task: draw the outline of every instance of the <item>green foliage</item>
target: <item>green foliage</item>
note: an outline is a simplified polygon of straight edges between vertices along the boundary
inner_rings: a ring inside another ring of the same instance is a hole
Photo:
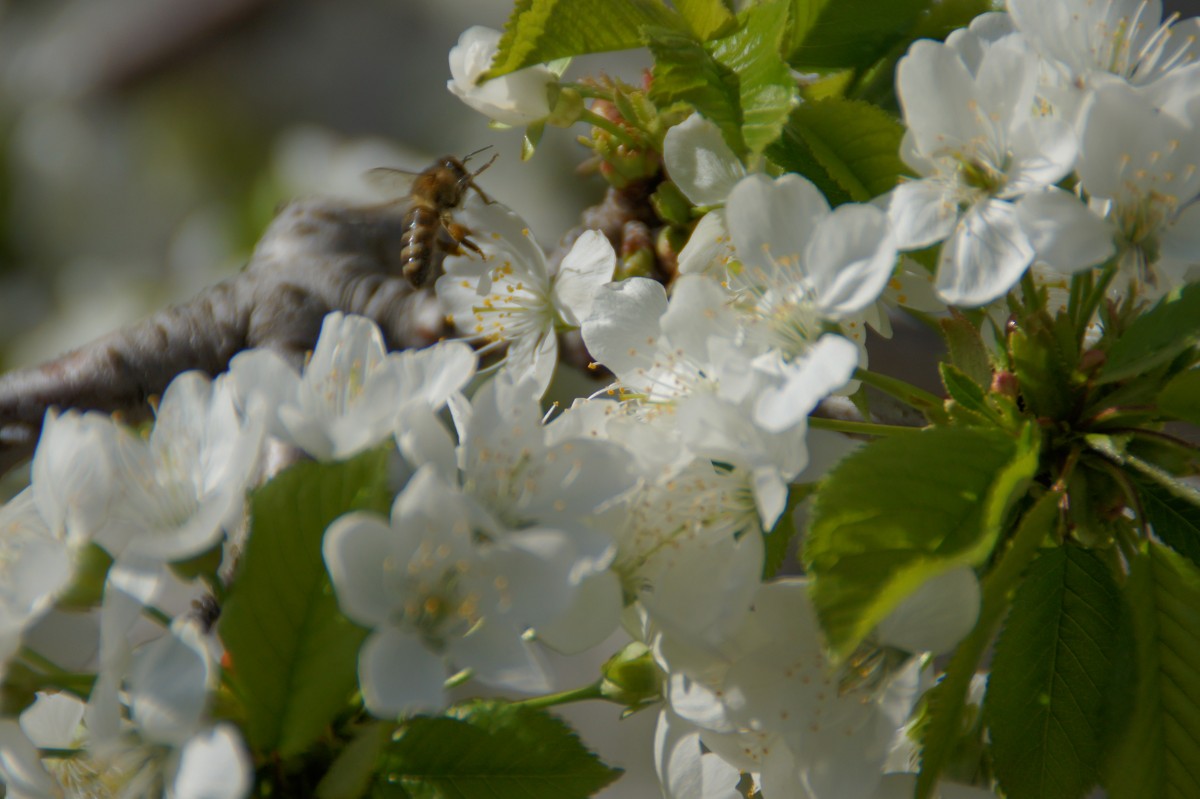
[[[764,533],[765,546],[763,579],[768,580],[776,576],[786,559],[790,546],[798,531],[795,522],[795,513],[800,504],[813,493],[814,486],[809,484],[795,484],[790,486],[786,506],[775,526],[770,532]]]
[[[702,41],[706,41],[718,35],[728,33],[736,23],[733,13],[723,0],[673,0],[673,5],[686,21],[693,34]]]
[[[365,795],[371,784],[378,765],[378,760],[390,738],[393,725],[381,722],[369,722],[360,729],[342,750],[318,785],[316,791],[316,799],[357,799]]]
[[[304,752],[357,690],[357,653],[365,632],[341,615],[322,557],[321,545],[326,526],[346,511],[364,509],[386,513],[392,500],[386,484],[387,451],[379,449],[338,464],[303,462],[283,472],[252,495],[251,506],[252,527],[238,574],[220,618],[219,632],[232,661],[231,681],[244,706],[246,739],[257,752],[277,752],[285,758]]]
[[[1091,551],[1072,545],[1047,550],[1031,565],[1016,592],[1005,626],[996,644],[985,704],[996,776],[1009,799],[1052,797],[1076,799],[1098,782],[1105,741],[1106,701],[1114,693],[1124,692],[1126,685],[1112,685],[1118,658],[1131,656],[1132,643],[1121,636],[1122,604],[1120,592],[1103,560]]]
[[[832,97],[801,104],[791,113],[781,139],[767,150],[768,158],[786,170],[803,174],[823,190],[832,205],[847,201],[865,202],[893,188],[907,170],[898,155],[903,129],[897,121],[885,112],[865,102]]]
[[[1010,543],[1000,556],[996,565],[983,581],[980,613],[974,628],[956,649],[940,682],[928,692],[925,723],[921,737],[921,762],[915,794],[918,799],[927,799],[932,796],[940,776],[961,747],[962,740],[967,733],[966,699],[981,658],[992,640],[993,633],[1009,606],[1011,595],[1026,568],[1042,545],[1052,537],[1056,530],[1061,495],[1052,492],[1045,494],[1024,514]]]
[[[1157,399],[1157,405],[1160,411],[1173,418],[1200,425],[1200,369],[1191,369],[1177,375],[1164,386]]]
[[[648,45],[655,59],[651,96],[662,108],[684,102],[718,125],[730,147],[739,154],[757,154],[780,135],[797,90],[795,83],[779,52],[786,8],[782,0],[771,0],[738,17],[737,27],[731,34],[705,42],[688,33],[662,28],[648,29]]]
[[[815,70],[854,67],[864,68],[874,64],[898,44],[907,40],[907,34],[932,3],[928,0],[792,0],[787,54],[788,62],[799,70]]]
[[[947,347],[950,362],[969,379],[985,390],[989,388],[993,371],[991,359],[978,327],[959,311],[951,308],[951,316],[939,320],[938,324]]]
[[[546,712],[497,701],[482,700],[452,709],[445,718],[415,718],[407,721],[384,753],[384,762],[371,795],[375,797],[409,797],[419,799],[584,799],[615,780],[622,771],[605,766],[595,755],[587,751],[567,724]]]
[[[1137,678],[1130,724],[1106,764],[1106,785],[1110,799],[1138,799],[1151,796],[1163,799],[1186,799],[1200,795],[1200,670],[1195,667],[1200,661],[1200,573],[1194,565],[1164,547],[1151,541],[1134,561],[1126,588],[1136,638]]]
[[[1195,565],[1200,566],[1200,506],[1187,497],[1181,496],[1158,484],[1144,480],[1138,482],[1138,493],[1146,520],[1152,527],[1155,535],[1164,543],[1191,561]]]
[[[1043,315],[1035,315],[1026,325],[1017,327],[1010,332],[1007,338],[1010,368],[1016,376],[1020,392],[1029,411],[1036,417],[1059,420],[1067,418],[1073,412],[1076,399],[1076,391],[1072,382],[1078,357],[1077,346],[1072,329],[1065,315],[1060,315],[1054,323]],[[1060,335],[1065,329],[1070,336]]]
[[[681,17],[657,0],[607,0],[600,4],[593,0],[518,0],[506,25],[493,66],[486,74],[487,79],[497,77],[522,68],[580,54],[636,48],[644,45],[643,28],[654,27],[687,31],[687,25]]]
[[[1171,362],[1177,357],[1200,342],[1200,283],[1192,283],[1174,290],[1148,311],[1136,318],[1112,344],[1107,353],[1107,360],[1100,372],[1098,382],[1104,384],[1144,375]]]
[[[813,600],[832,649],[844,657],[904,598],[929,578],[959,564],[977,565],[985,561],[1008,520],[1010,505],[1023,495],[1038,465],[1037,445],[1029,427],[1018,439],[998,431],[973,428],[933,428],[911,435],[880,440],[847,457],[829,476],[817,496],[803,556],[813,579]]]

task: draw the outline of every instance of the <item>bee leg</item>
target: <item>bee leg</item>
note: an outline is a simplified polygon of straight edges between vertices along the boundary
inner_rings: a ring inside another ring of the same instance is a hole
[[[463,247],[482,257],[484,252],[469,238],[471,230],[466,226],[449,219],[443,219],[443,226],[446,232],[453,241],[452,245],[443,242],[449,254],[463,255]]]

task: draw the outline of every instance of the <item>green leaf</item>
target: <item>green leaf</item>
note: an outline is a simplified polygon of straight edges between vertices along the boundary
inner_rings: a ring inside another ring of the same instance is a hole
[[[686,21],[695,36],[702,41],[706,41],[719,34],[727,33],[736,23],[735,17],[723,0],[673,0],[673,5]]]
[[[818,70],[849,67],[864,68],[872,65],[905,39],[920,17],[932,4],[931,0],[791,0],[792,13],[788,41],[788,61],[793,67],[803,70]]]
[[[930,799],[940,776],[960,750],[963,739],[969,732],[965,729],[966,701],[970,687],[983,654],[991,643],[994,630],[1009,607],[1010,597],[1022,574],[1043,543],[1051,539],[1057,527],[1061,494],[1050,492],[1045,494],[1024,514],[1011,541],[999,557],[996,565],[983,579],[980,612],[975,627],[959,645],[947,665],[944,678],[928,692],[926,718],[921,737],[920,769],[915,792],[917,799]]]
[[[1189,422],[1195,425],[1200,425],[1200,369],[1191,369],[1177,375],[1163,388],[1158,397],[1157,404],[1160,411],[1173,418]]]
[[[795,513],[800,504],[813,492],[815,486],[810,484],[792,484],[789,489],[786,507],[775,526],[770,532],[764,533],[765,549],[763,579],[767,580],[773,578],[784,564],[790,548],[790,544],[796,535]]]
[[[778,138],[786,122],[798,89],[790,70],[779,53],[787,15],[787,0],[765,0],[739,16],[740,27],[731,35],[711,41],[708,45],[715,59],[730,69],[737,76],[742,123],[742,137],[750,153],[757,154]]]
[[[1106,698],[1111,690],[1122,691],[1126,686],[1111,685],[1116,663],[1127,643],[1120,639],[1121,596],[1107,566],[1094,552],[1073,546],[1061,546],[1044,552],[1029,568],[1014,597],[1008,619],[995,647],[984,708],[990,730],[995,773],[1008,799],[1055,797],[1077,799],[1098,782],[1103,751]]]
[[[340,613],[322,557],[321,544],[326,527],[341,514],[358,508],[386,512],[392,499],[386,484],[387,450],[380,449],[337,464],[303,462],[283,472],[253,494],[251,502],[252,527],[241,563],[219,623],[219,632],[232,661],[232,682],[246,712],[244,731],[251,746],[260,753],[277,751],[285,758],[304,752],[357,690],[357,655],[366,631],[352,624]]]
[[[832,649],[841,656],[848,654],[897,604],[929,578],[959,564],[979,565],[990,556],[996,540],[1006,524],[1011,504],[1023,495],[1037,468],[1037,443],[1029,426],[1018,439],[998,431],[973,428],[931,428],[909,435],[878,440],[846,458],[831,472],[816,499],[803,555],[812,581],[813,600]]]
[[[350,742],[341,751],[317,786],[316,799],[357,799],[365,795],[371,784],[378,765],[378,759],[389,739],[394,725],[381,722],[370,722],[361,728]]]
[[[653,29],[648,40],[648,47],[654,58],[650,96],[661,108],[680,103],[689,105],[719,127],[727,144],[737,153],[745,153],[746,147],[742,134],[742,118],[737,77],[730,68],[718,62],[699,40],[691,35],[667,29]]]
[[[962,408],[986,420],[994,417],[994,411],[987,403],[985,394],[982,388],[959,369],[951,364],[942,362],[938,365],[943,384],[950,398]]]
[[[1138,493],[1147,522],[1152,526],[1155,535],[1164,543],[1188,559],[1195,565],[1200,566],[1200,506],[1184,497],[1179,496],[1162,486],[1148,481],[1137,480]]]
[[[657,0],[606,0],[602,4],[591,0],[518,0],[507,23],[493,65],[484,76],[490,79],[533,65],[582,54],[635,48],[644,45],[642,30],[650,26],[686,30],[686,24],[680,16]]]
[[[486,699],[451,710],[447,718],[415,718],[405,723],[401,733],[386,751],[375,794],[381,797],[409,796],[420,799],[584,799],[618,778],[622,771],[605,766],[595,755],[587,751],[567,724],[546,712]]]
[[[1014,328],[1007,338],[1012,370],[1016,376],[1021,395],[1030,411],[1037,417],[1055,420],[1065,419],[1072,407],[1074,396],[1070,383],[1071,367],[1051,329],[1039,325],[1035,323],[1026,328]]]
[[[1200,572],[1190,562],[1151,541],[1141,555],[1134,559],[1126,588],[1137,645],[1137,678],[1130,724],[1106,763],[1106,785],[1110,799],[1140,799],[1153,796],[1162,799],[1189,799],[1200,795],[1200,670],[1196,666],[1200,661]]]
[[[951,308],[952,316],[940,319],[938,323],[950,357],[950,362],[966,376],[982,389],[987,390],[991,384],[993,370],[991,360],[978,327],[960,312]]]
[[[1173,291],[1148,311],[1136,319],[1113,343],[1107,354],[1107,359],[1098,376],[1098,383],[1103,384],[1131,378],[1151,371],[1168,363],[1200,341],[1200,283],[1191,283]]]
[[[861,101],[830,97],[801,104],[792,112],[779,142],[767,152],[772,161],[789,171],[800,171],[821,188],[831,182],[839,188],[839,194],[857,202],[865,202],[893,188],[901,175],[908,171],[898,155],[903,129],[897,121],[881,109]],[[821,172],[813,173],[813,162],[819,166]],[[835,197],[830,197],[831,204],[838,204]]]
[[[732,34],[704,43],[689,34],[663,29],[649,29],[648,46],[655,58],[651,95],[660,108],[684,102],[718,125],[730,147],[739,154],[760,152],[779,136],[797,91],[795,82],[778,52],[785,8],[783,0],[772,0],[755,7],[738,18],[739,26]]]

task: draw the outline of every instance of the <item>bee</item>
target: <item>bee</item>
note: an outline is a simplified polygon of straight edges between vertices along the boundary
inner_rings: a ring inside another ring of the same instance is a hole
[[[486,203],[493,202],[475,183],[475,178],[493,164],[498,154],[472,173],[465,165],[472,157],[489,148],[485,147],[460,159],[449,155],[439,158],[433,165],[418,173],[389,168],[375,168],[366,173],[370,182],[384,188],[394,188],[401,184],[407,186],[407,195],[404,199],[409,205],[404,217],[401,241],[401,260],[403,274],[416,289],[428,284],[435,269],[435,250],[454,255],[463,254],[463,248],[482,256],[480,248],[469,238],[471,230],[453,219],[452,212],[463,203],[469,190],[474,189]]]

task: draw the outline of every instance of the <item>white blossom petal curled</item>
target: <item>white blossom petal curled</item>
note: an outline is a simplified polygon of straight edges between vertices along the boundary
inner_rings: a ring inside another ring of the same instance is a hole
[[[549,93],[558,80],[557,75],[547,67],[540,65],[531,66],[482,83],[478,80],[491,66],[502,35],[499,31],[480,26],[473,26],[462,33],[449,55],[449,64],[452,78],[447,84],[447,88],[469,106],[493,120],[510,126],[526,126],[546,118],[551,112]]]

